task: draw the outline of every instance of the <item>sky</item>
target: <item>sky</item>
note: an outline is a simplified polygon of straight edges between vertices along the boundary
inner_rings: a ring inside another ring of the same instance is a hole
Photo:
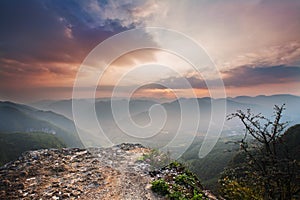
[[[173,52],[157,48],[147,48],[121,53],[111,63],[105,63],[105,56],[112,55],[130,45],[133,39],[124,38],[107,47],[105,53],[97,55],[95,63],[103,63],[100,65],[89,66],[92,70],[84,76],[84,80],[91,80],[99,68],[105,70],[97,83],[96,97],[111,97],[112,89],[117,86],[123,89],[119,95],[126,95],[128,88],[138,88],[134,93],[135,97],[150,98],[161,98],[190,97],[192,93],[199,97],[209,96],[213,92],[217,93],[223,89],[217,86],[208,89],[206,80],[214,82],[216,74],[206,69],[214,67],[224,83],[226,96],[288,94],[300,95],[300,0],[253,0],[249,1],[239,0],[192,0],[188,1],[134,0],[113,1],[109,0],[63,0],[29,0],[25,1],[9,0],[1,0],[0,5],[0,100],[7,100],[19,102],[32,102],[45,99],[67,99],[72,98],[73,87],[78,73],[83,66],[85,60],[93,49],[118,34],[138,28],[153,27],[175,31],[191,39],[204,49],[214,66],[201,63],[197,63],[199,71],[195,70],[189,62]],[[178,39],[156,35],[146,31],[140,37],[150,46],[154,44],[160,46],[162,41],[167,40],[176,46],[193,54],[190,46]],[[191,84],[187,87],[183,82],[187,80]],[[85,98],[85,92],[83,88],[81,98]]]

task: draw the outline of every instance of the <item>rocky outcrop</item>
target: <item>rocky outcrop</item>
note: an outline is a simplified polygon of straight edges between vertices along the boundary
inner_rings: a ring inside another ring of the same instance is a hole
[[[143,155],[148,153],[150,150],[138,144],[122,144],[111,148],[67,149],[48,149],[26,152],[20,158],[13,162],[7,164],[0,168],[0,199],[92,199],[110,199],[164,199],[151,191],[151,183],[154,175],[150,173],[151,169],[150,165],[140,159]]]
[[[26,152],[17,160],[7,164],[0,169],[0,199],[155,199],[159,198],[150,190],[149,182],[152,180],[148,174],[149,167],[146,163],[136,160],[149,150],[139,145],[124,144],[110,148],[76,149],[63,149],[59,150],[55,149],[48,149]]]

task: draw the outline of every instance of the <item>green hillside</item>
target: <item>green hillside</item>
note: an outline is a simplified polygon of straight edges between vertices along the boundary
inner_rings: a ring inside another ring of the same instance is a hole
[[[289,149],[290,156],[294,158],[298,161],[300,162],[300,123],[289,128],[282,137],[283,141],[284,139]]]
[[[199,150],[203,141],[203,138],[198,138],[182,156],[183,161],[187,163],[190,168],[199,178],[204,185],[211,190],[215,190],[217,185],[218,180],[221,174],[225,168],[231,160],[237,153],[236,149],[238,149],[238,145],[234,142],[241,138],[238,136],[232,136],[228,137],[220,138],[219,140],[211,152],[205,157],[200,159],[198,156]]]
[[[297,160],[299,163],[300,159],[300,124],[297,124],[287,129],[285,132],[279,139],[277,149],[278,147],[278,154],[279,156],[284,158],[286,153],[288,153],[290,158],[293,159]],[[232,168],[240,165],[245,163],[246,161],[246,155],[244,152],[240,151],[235,154],[233,158],[229,163],[228,167]]]
[[[55,135],[47,133],[38,132],[34,132],[32,133],[0,133],[0,166],[19,157],[22,153],[26,151],[33,150],[49,148],[62,148],[67,146],[55,136]]]
[[[235,167],[241,163],[245,162],[245,154],[239,151],[239,144],[235,142],[240,140],[242,136],[234,136],[230,137],[226,137],[220,138],[216,145],[213,149],[206,157],[202,159],[198,158],[198,153],[200,148],[203,141],[201,138],[196,139],[187,151],[182,155],[182,160],[187,163],[192,171],[197,174],[202,183],[208,188],[214,191],[217,189],[218,180],[225,168],[229,167],[230,168]],[[299,161],[300,159],[300,124],[298,124],[289,128],[284,134],[281,138],[284,140],[288,148],[290,156],[294,158]]]
[[[246,143],[242,143],[244,149],[237,153],[229,164],[219,180],[219,191],[221,195],[227,199],[300,199],[300,159],[300,124],[298,124],[289,128],[289,129],[269,143],[258,143],[256,139],[251,139]],[[256,145],[249,146],[254,143]]]
[[[58,114],[51,112],[41,111],[31,107],[25,105],[17,104],[10,102],[0,102],[0,112],[1,116],[0,125],[0,132],[8,133],[21,132],[46,132],[51,134],[55,133],[55,135],[69,147],[81,147],[83,146],[77,133],[74,123],[70,120]]]

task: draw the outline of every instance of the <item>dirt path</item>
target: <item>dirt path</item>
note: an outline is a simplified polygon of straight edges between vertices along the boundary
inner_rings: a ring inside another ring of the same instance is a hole
[[[107,173],[107,177],[112,177],[114,178],[109,178],[108,182],[110,183],[109,187],[106,187],[107,192],[99,192],[89,194],[86,199],[102,199],[106,200],[115,199],[122,199],[126,200],[137,199],[162,199],[157,196],[151,191],[150,186],[151,179],[148,174],[149,166],[143,162],[137,161],[142,157],[143,153],[149,152],[149,150],[144,148],[136,147],[133,146],[129,148],[115,147],[110,149],[106,149],[105,151],[98,149],[91,149],[90,152],[97,157],[102,165],[108,166],[114,169],[115,173],[111,172]]]

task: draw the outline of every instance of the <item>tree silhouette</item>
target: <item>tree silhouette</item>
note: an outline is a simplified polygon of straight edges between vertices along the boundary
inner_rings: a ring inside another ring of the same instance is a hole
[[[239,190],[242,191],[242,186],[246,186],[243,190],[243,192],[248,191],[245,188],[249,189],[250,193],[256,190],[257,192],[256,196],[260,193],[262,199],[292,199],[299,191],[299,181],[297,176],[299,175],[299,164],[295,159],[290,156],[288,147],[282,137],[284,131],[288,124],[288,122],[281,122],[282,114],[285,109],[285,103],[281,106],[274,105],[274,118],[272,121],[261,114],[253,114],[249,108],[246,112],[240,110],[227,116],[227,119],[230,120],[237,117],[242,123],[245,128],[244,138],[239,141],[242,154],[244,159],[239,166],[226,172],[223,176],[223,183],[236,183],[232,186],[240,186]],[[228,187],[223,189],[223,193],[225,192],[232,191]]]

